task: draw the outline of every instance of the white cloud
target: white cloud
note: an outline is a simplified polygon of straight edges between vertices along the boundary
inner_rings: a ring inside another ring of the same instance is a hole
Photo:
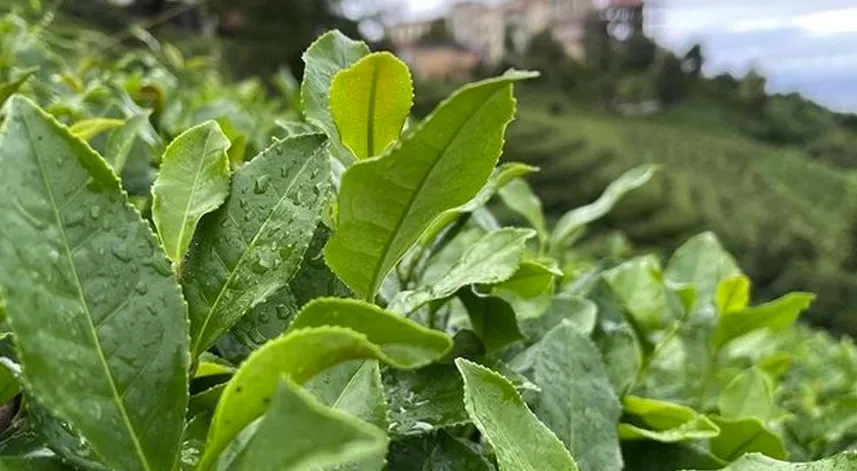
[[[847,33],[857,33],[857,7],[853,8],[839,9],[809,14],[795,18],[794,24],[811,34],[818,35],[833,35]]]

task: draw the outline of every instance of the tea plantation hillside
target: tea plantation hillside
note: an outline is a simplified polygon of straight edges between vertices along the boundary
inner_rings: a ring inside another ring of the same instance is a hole
[[[306,46],[301,80],[285,72],[236,82],[224,76],[218,45],[205,43],[201,55],[142,29],[111,50],[98,48],[109,39],[94,31],[50,30],[49,14],[35,24],[11,14],[0,18],[0,468],[15,471],[404,471],[423,470],[514,471],[857,471],[857,344],[798,323],[800,316],[829,293],[786,290],[790,275],[811,281],[826,268],[847,277],[849,224],[834,211],[852,212],[849,177],[758,143],[693,127],[604,115],[555,104],[527,88],[540,73],[514,69],[458,87],[428,113],[414,112],[413,100],[426,94],[401,59],[331,29]],[[636,244],[634,252],[596,237],[611,228],[626,232]],[[738,261],[709,227],[721,233],[742,258]],[[752,280],[740,262],[749,262],[762,283]]]
[[[747,269],[758,286],[757,295],[764,299],[791,288],[821,293],[811,318],[820,325],[857,332],[857,304],[849,293],[855,274],[846,269],[853,250],[854,215],[857,211],[857,190],[852,172],[812,158],[801,151],[760,142],[740,133],[735,126],[736,115],[724,107],[707,101],[703,110],[693,103],[652,116],[623,116],[598,110],[544,89],[524,88],[517,123],[511,128],[505,159],[524,160],[543,169],[532,177],[533,186],[543,199],[547,213],[556,216],[566,209],[594,200],[606,184],[631,167],[644,163],[659,163],[665,170],[651,183],[616,208],[592,234],[614,229],[622,230],[639,249],[666,251],[700,230],[713,229]]]

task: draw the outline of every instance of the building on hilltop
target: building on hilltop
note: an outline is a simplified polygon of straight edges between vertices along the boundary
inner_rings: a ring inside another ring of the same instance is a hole
[[[432,57],[432,67],[422,67],[425,76],[416,70],[417,75],[422,78],[435,78],[462,74],[460,68],[472,62],[475,53],[476,61],[491,67],[497,66],[507,57],[525,52],[532,38],[545,31],[549,31],[570,57],[581,59],[584,54],[583,39],[586,19],[600,15],[610,17],[606,19],[618,28],[634,28],[639,24],[642,29],[642,12],[643,0],[609,0],[605,9],[599,9],[592,0],[510,0],[500,3],[488,3],[471,0],[457,2],[444,17],[429,20],[405,22],[387,28],[387,36],[403,56],[410,58],[411,65],[418,69],[421,58]],[[440,24],[445,28],[446,40],[442,41],[430,32]],[[449,57],[451,70],[445,72],[439,57]],[[424,41],[425,36],[432,36],[431,41]]]

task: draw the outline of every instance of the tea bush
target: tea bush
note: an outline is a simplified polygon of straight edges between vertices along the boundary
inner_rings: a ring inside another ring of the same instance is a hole
[[[7,424],[0,441],[0,461],[5,469],[230,470],[630,470],[727,469],[732,471],[857,469],[855,437],[857,352],[851,341],[836,341],[792,325],[814,296],[794,292],[764,305],[749,306],[750,281],[710,232],[689,240],[664,264],[655,257],[584,260],[573,249],[583,230],[655,174],[655,167],[632,168],[591,204],[572,210],[550,226],[524,177],[538,170],[519,163],[498,164],[506,128],[515,116],[514,85],[537,74],[515,70],[456,90],[419,124],[409,120],[413,92],[408,68],[395,57],[330,31],[308,47],[299,98],[268,100],[255,82],[227,86],[165,44],[104,64],[72,64],[54,57],[37,71],[23,71],[7,56],[0,167],[0,282],[4,308],[1,389]],[[12,17],[5,20],[5,39],[38,56],[51,51],[36,33]],[[530,227],[501,227],[486,204],[495,197]]]

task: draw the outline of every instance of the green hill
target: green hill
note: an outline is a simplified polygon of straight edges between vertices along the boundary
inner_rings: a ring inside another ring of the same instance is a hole
[[[519,120],[511,130],[505,158],[539,165],[543,170],[530,179],[544,200],[547,212],[555,216],[568,208],[593,200],[608,182],[627,169],[642,163],[660,163],[664,169],[657,180],[627,199],[605,222],[591,231],[592,236],[614,229],[622,230],[637,247],[667,251],[692,234],[707,228],[716,231],[757,281],[756,296],[761,300],[789,290],[807,290],[821,294],[811,318],[823,326],[857,332],[857,302],[849,293],[857,277],[846,269],[852,248],[853,215],[857,214],[857,179],[851,171],[814,159],[795,147],[775,146],[753,138],[738,129],[744,125],[741,114],[710,100],[690,100],[656,115],[627,117],[585,106],[554,91],[530,89],[520,96]]]

